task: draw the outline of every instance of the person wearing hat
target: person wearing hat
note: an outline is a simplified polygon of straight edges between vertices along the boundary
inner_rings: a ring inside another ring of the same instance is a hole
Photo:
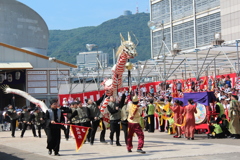
[[[149,99],[149,105],[148,103],[146,112],[147,114],[146,127],[145,127],[148,132],[154,132],[155,128],[154,130],[154,120],[155,106],[153,104],[154,99],[153,101],[153,99]]]
[[[223,104],[224,98],[220,98],[222,97],[218,98],[217,97],[216,102],[217,102],[215,108],[217,114],[218,112],[218,117],[216,121],[217,121],[218,124],[221,120],[221,117],[224,113],[225,112]]]
[[[48,154],[51,155],[53,150],[55,155],[56,156],[60,156],[59,152],[61,135],[61,125],[55,123],[59,123],[64,121],[63,113],[62,113],[61,109],[58,108],[58,105],[57,100],[51,100],[50,103],[50,110],[49,108],[46,112],[46,122],[47,140],[47,144]]]
[[[209,129],[211,134],[208,134],[208,138],[224,138],[225,137],[221,127],[216,121],[212,120],[213,121],[210,121]]]
[[[64,97],[63,100],[62,105],[63,103],[63,107],[68,107],[69,106],[69,102],[68,102],[66,97]]]
[[[234,138],[239,138],[240,130],[240,122],[239,118],[240,114],[240,105],[238,101],[238,96],[234,95],[231,96],[230,108],[228,113],[229,115],[230,120],[229,125],[229,130],[233,137]]]
[[[8,115],[10,119],[11,129],[11,135],[14,139],[15,135],[16,125],[17,120],[19,117],[17,114],[16,110],[14,109],[12,105],[9,104],[8,107],[8,111],[7,109],[6,115]]]
[[[26,106],[22,108],[24,109],[23,110],[20,117],[20,121],[22,122],[22,129],[21,136],[19,137],[23,138],[25,132],[28,126],[30,126],[32,130],[33,136],[36,137],[37,137],[35,128],[33,124],[32,122],[31,124],[30,117],[30,110],[29,112],[27,106]]]
[[[100,119],[103,117],[100,110],[98,106],[99,106],[105,97],[105,93],[99,100],[95,101],[94,101],[91,99],[85,99],[86,104],[87,102],[87,107],[89,108],[90,112],[90,119],[92,124],[91,127],[90,146],[91,145],[93,145],[95,137],[96,132],[100,122]],[[105,136],[105,134],[101,134],[101,136]],[[100,139],[104,139],[104,137],[100,137]]]
[[[78,101],[79,104],[77,109],[73,112],[69,119],[71,121],[73,117],[78,117],[76,118],[80,120],[79,121],[78,125],[81,126],[87,127],[91,127],[90,120],[90,112],[89,108],[85,107],[84,108],[81,101]],[[89,143],[90,141],[90,136],[91,132],[88,132],[87,139]]]
[[[224,136],[225,137],[229,137],[230,136],[229,127],[229,121],[228,121],[226,116],[224,113],[221,117],[221,124],[220,125],[222,129]]]
[[[142,150],[142,149],[144,145],[144,136],[141,125],[140,126],[141,120],[142,110],[138,104],[139,101],[137,96],[134,96],[132,99],[132,103],[130,104],[129,105],[128,125],[129,131],[128,129],[127,147],[128,152],[132,152],[132,147],[133,149],[132,141],[133,135],[135,132],[138,138],[138,145],[137,152],[140,153],[145,154],[146,152]]]
[[[70,104],[70,108],[69,106],[68,110],[63,111],[67,113],[67,118],[70,124],[78,125],[79,123],[79,118],[76,116],[72,117],[70,121],[70,117],[71,117],[73,112],[76,110],[77,110],[78,102],[73,102]],[[70,130],[70,125],[67,125],[65,132],[64,130],[65,136],[65,138],[68,142]],[[62,126],[61,127],[62,129]]]
[[[45,131],[45,126],[44,126],[45,124],[44,115],[42,111],[41,112],[40,108],[36,107],[33,112],[30,116],[30,120],[29,121],[34,123],[35,124],[38,131],[38,137],[41,138],[41,129],[43,128]]]
[[[163,109],[165,105],[164,100],[164,99],[162,96],[158,102],[157,101],[156,110],[157,114],[158,112],[159,118],[159,123],[160,121],[159,126],[159,130],[160,132],[164,132],[165,130],[165,120],[163,119],[165,112]]]
[[[110,144],[113,145],[113,141],[114,133],[116,133],[116,144],[117,146],[121,146],[120,142],[119,141],[120,133],[120,129],[121,113],[121,108],[123,107],[124,103],[126,97],[124,93],[121,98],[121,99],[120,103],[116,103],[115,98],[116,97],[110,96],[110,100],[107,106],[107,108],[110,114]]]

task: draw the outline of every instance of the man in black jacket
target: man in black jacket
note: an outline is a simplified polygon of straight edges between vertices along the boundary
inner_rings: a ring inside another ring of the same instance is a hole
[[[30,126],[32,130],[33,136],[36,137],[37,137],[35,128],[33,124],[30,120],[30,112],[29,112],[27,107],[25,107],[27,106],[23,107],[23,112],[21,113],[20,120],[22,123],[22,129],[23,127],[21,134],[20,138],[21,137],[22,139],[27,128],[27,126]]]
[[[94,102],[93,100],[89,99],[85,99],[86,104],[87,102],[87,107],[89,108],[90,112],[90,119],[92,123],[91,132],[90,140],[90,144],[93,145],[96,132],[99,125],[100,120],[102,117],[102,115],[98,106],[100,105],[103,100],[105,96],[105,93],[100,99]]]
[[[15,137],[16,123],[16,122],[18,118],[17,112],[16,111],[13,107],[13,106],[9,104],[8,107],[8,111],[6,112],[10,119],[11,126],[11,130],[12,134],[11,134],[13,138]]]
[[[112,95],[110,98],[110,102],[109,102],[107,107],[110,114],[110,132],[111,130],[110,135],[110,144],[113,145],[113,139],[115,131],[116,133],[116,144],[117,146],[121,146],[120,141],[119,143],[120,131],[121,115],[121,109],[124,105],[125,98],[126,98],[125,94],[123,94],[121,99],[120,103],[117,103],[116,104],[115,99]]]
[[[69,119],[70,119],[71,122],[72,118],[77,116],[79,120],[79,126],[82,126],[91,128],[90,117],[90,112],[89,108],[85,107],[82,106],[82,102],[80,100],[79,103],[79,108],[78,108],[74,111]],[[91,133],[89,130],[87,137],[88,142],[90,142],[90,139]]]
[[[64,121],[63,113],[62,113],[61,109],[57,109],[58,105],[56,100],[52,100],[50,103],[50,110],[49,108],[46,112],[46,122],[47,140],[47,149],[49,150],[48,153],[50,155],[52,154],[52,150],[54,150],[55,156],[60,156],[59,152],[61,136],[61,125],[55,123],[59,123]]]
[[[38,137],[41,138],[41,129],[43,128],[45,131],[45,127],[44,124],[45,126],[44,114],[37,106],[34,110],[34,112],[30,115],[30,119],[29,121],[34,123],[35,124],[38,131]]]

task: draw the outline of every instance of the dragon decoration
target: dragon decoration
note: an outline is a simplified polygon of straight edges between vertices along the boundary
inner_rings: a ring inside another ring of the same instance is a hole
[[[117,62],[112,68],[112,79],[107,79],[102,82],[105,91],[107,96],[117,96],[117,89],[121,87],[122,87],[122,76],[125,69],[125,66],[128,60],[137,56],[136,48],[137,44],[136,46],[131,40],[131,37],[129,31],[128,33],[128,40],[124,39],[121,33],[120,32],[121,41],[121,45],[120,45],[116,54],[117,58]],[[11,88],[7,85],[3,85],[0,87],[6,94],[10,94],[10,93],[19,95],[25,98],[37,106],[39,106],[45,113],[48,108],[44,102],[36,99],[27,93],[23,91],[16,89]],[[109,100],[108,98],[105,98],[103,102],[100,107],[100,109],[103,115],[107,113],[107,107]]]
[[[125,70],[125,66],[129,59],[133,58],[137,56],[136,45],[132,42],[131,37],[129,31],[128,34],[128,40],[125,40],[120,32],[121,41],[121,45],[120,45],[116,54],[117,58],[117,62],[116,63],[112,68],[112,77],[111,79],[107,79],[102,82],[102,84],[104,87],[105,92],[107,96],[112,96],[116,97],[117,95],[117,89],[122,87],[122,77],[123,73]],[[106,97],[100,107],[100,109],[105,118],[108,117],[108,113],[107,109],[106,109],[109,102],[109,99],[107,98]]]
[[[27,93],[23,91],[17,89],[13,89],[11,88],[7,85],[3,85],[0,87],[6,94],[10,94],[10,93],[19,95],[25,98],[37,106],[38,106],[42,109],[43,113],[44,111],[45,113],[48,108],[44,102],[40,100],[38,100],[33,97]]]

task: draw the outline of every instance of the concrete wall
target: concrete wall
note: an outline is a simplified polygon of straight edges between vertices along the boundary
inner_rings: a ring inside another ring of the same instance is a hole
[[[240,0],[221,0],[221,16],[222,34],[222,39],[224,39],[226,41],[240,39]]]

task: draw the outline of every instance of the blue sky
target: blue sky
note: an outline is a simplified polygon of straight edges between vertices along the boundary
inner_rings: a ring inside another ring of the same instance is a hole
[[[138,6],[140,12],[149,12],[149,0],[17,0],[28,6],[34,10],[45,20],[47,24],[49,29],[59,29],[64,30],[76,28],[86,26],[96,26],[107,20],[116,18],[123,14],[124,10],[129,10],[133,12],[131,13],[136,13],[136,7]]]

